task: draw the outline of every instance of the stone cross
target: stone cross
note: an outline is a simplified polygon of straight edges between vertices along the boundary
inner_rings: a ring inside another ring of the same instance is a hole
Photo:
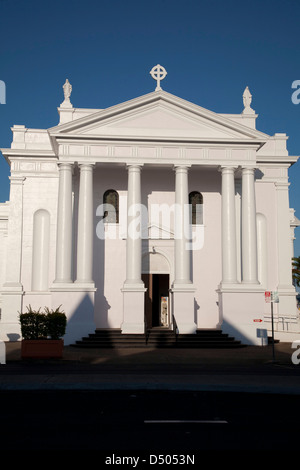
[[[164,67],[158,64],[151,69],[150,74],[151,75],[153,79],[157,81],[157,85],[155,91],[158,91],[163,89],[160,86],[160,81],[164,79],[166,77],[167,73]]]

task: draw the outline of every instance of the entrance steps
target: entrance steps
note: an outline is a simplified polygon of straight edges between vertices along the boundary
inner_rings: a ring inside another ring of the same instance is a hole
[[[224,333],[220,330],[206,329],[198,329],[195,334],[184,334],[176,335],[171,329],[160,327],[148,329],[147,334],[122,334],[121,329],[97,329],[92,333],[73,344],[72,347],[85,348],[236,348],[243,347],[242,343],[234,338]]]

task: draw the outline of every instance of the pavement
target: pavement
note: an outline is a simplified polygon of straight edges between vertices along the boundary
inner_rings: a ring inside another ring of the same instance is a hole
[[[21,342],[6,342],[6,364],[0,364],[0,391],[9,390],[138,390],[225,391],[300,395],[300,360],[300,356],[290,343],[281,342],[266,346],[246,346],[242,348],[218,349],[163,349],[141,348],[106,349],[83,349],[65,345],[62,359],[53,360],[26,360],[21,358]]]

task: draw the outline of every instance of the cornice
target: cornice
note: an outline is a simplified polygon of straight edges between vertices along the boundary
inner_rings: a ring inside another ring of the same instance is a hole
[[[179,143],[186,144],[193,144],[208,145],[210,146],[214,144],[219,145],[228,145],[257,148],[257,150],[266,142],[263,142],[259,139],[255,139],[251,138],[247,139],[241,138],[242,139],[228,138],[229,139],[221,138],[186,137],[178,136],[180,137],[148,136],[134,136],[130,135],[126,136],[99,135],[83,134],[65,134],[57,133],[50,136],[55,138],[57,143],[82,143],[86,144],[90,141],[91,144],[96,142],[101,143],[113,143],[115,142],[134,145],[142,143],[147,144],[151,143],[159,145],[162,143],[178,145]]]
[[[277,164],[286,165],[290,166],[297,162],[299,158],[298,156],[282,155],[283,156],[277,155],[261,156],[257,155],[257,163],[262,164]]]

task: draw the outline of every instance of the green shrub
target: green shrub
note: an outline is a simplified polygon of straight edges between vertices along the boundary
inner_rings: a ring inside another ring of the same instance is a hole
[[[67,322],[65,313],[61,311],[60,312],[60,307],[59,307],[55,310],[50,311],[48,308],[45,309],[46,313],[47,319],[48,337],[49,335],[51,339],[58,339],[65,335],[66,328]]]
[[[65,334],[67,322],[65,312],[61,311],[59,306],[56,310],[49,310],[46,306],[45,312],[41,312],[41,309],[33,310],[29,304],[26,312],[18,314],[21,327],[21,332],[23,339],[27,340],[48,339],[46,338],[59,339]]]
[[[19,314],[19,318],[20,320],[22,337],[25,339],[40,339],[47,338],[47,319],[45,315],[39,311],[40,309],[36,311],[32,310],[31,306],[27,307],[27,312]]]

